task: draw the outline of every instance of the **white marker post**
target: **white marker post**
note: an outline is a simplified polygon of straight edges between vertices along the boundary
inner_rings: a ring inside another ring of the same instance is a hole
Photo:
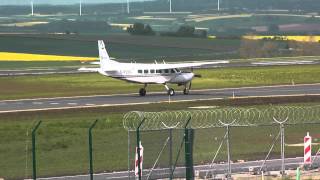
[[[139,146],[140,163],[137,161],[139,161],[138,158],[138,149],[136,146],[135,161],[135,176],[138,177],[139,177],[139,168],[140,170],[140,176],[142,176],[143,155],[143,146],[141,144],[141,140],[139,144],[140,148]]]
[[[304,138],[304,164],[310,164],[312,163],[311,156],[311,148],[312,138],[313,137],[309,136],[309,132],[307,132],[307,134]]]

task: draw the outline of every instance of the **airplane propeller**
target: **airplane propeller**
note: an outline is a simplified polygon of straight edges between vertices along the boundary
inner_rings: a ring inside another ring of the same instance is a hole
[[[203,77],[202,76],[201,74],[195,74],[194,77],[199,78]],[[191,67],[191,72],[193,72],[193,67]]]

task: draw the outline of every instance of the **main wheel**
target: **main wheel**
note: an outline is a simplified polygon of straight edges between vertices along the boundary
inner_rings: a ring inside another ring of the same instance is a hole
[[[188,95],[189,93],[189,89],[185,88],[184,87],[183,93],[184,95]]]
[[[168,95],[173,96],[175,95],[175,92],[173,88],[169,88],[168,93]]]
[[[139,91],[139,95],[141,96],[145,96],[146,94],[146,89],[145,88],[141,88]]]

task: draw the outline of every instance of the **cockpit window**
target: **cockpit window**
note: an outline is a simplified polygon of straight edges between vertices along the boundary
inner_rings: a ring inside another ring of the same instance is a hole
[[[165,69],[165,73],[169,73],[169,69]]]
[[[161,73],[161,71],[160,70],[156,70],[156,73]]]
[[[178,69],[176,68],[175,68],[175,71],[178,73],[182,72]]]
[[[149,70],[144,70],[145,75],[146,74],[149,73]]]
[[[143,70],[138,70],[138,74],[139,72],[141,75],[142,71]]]
[[[171,69],[171,73],[173,73],[173,74],[177,72],[173,69]]]
[[[154,74],[156,72],[154,71],[156,70],[152,69],[151,68],[150,73]]]

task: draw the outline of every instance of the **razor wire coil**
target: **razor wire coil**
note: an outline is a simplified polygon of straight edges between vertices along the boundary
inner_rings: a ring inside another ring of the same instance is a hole
[[[183,129],[189,117],[192,118],[187,128],[200,129],[205,128],[224,127],[226,123],[232,126],[250,126],[273,125],[279,122],[283,122],[286,120],[285,124],[297,124],[320,123],[320,106],[270,106],[266,107],[257,108],[235,107],[227,107],[211,109],[199,110],[164,111],[160,112],[152,112],[132,111],[125,114],[123,118],[123,125],[126,130],[136,130],[141,121],[145,118],[145,122],[141,125],[140,130],[158,130],[171,128],[176,129]]]

